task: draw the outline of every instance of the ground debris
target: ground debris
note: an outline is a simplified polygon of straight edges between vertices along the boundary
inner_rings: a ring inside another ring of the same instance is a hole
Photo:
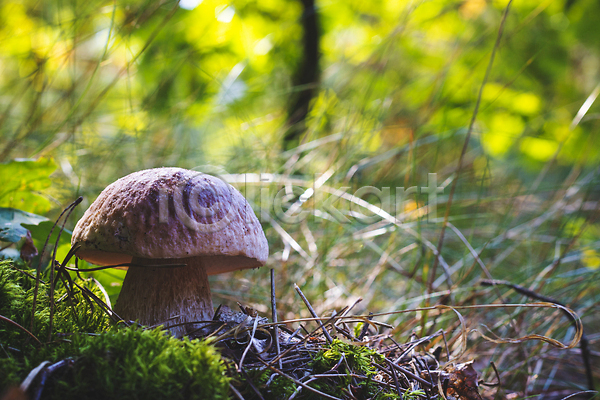
[[[315,399],[319,398],[342,399],[440,399],[481,400],[477,385],[477,375],[472,362],[442,366],[440,362],[442,348],[438,346],[430,352],[424,347],[442,335],[441,331],[424,338],[413,336],[405,343],[399,343],[392,338],[390,327],[372,320],[359,324],[352,330],[349,322],[353,318],[342,312],[328,319],[322,319],[315,330],[309,331],[301,324],[284,321],[274,324],[250,309],[240,306],[242,312],[236,312],[225,306],[220,306],[210,327],[202,331],[203,335],[212,337],[223,355],[228,361],[235,397],[239,399]],[[291,331],[288,326],[299,325],[298,329]],[[274,342],[279,341],[279,355]],[[323,329],[327,329],[328,335],[323,334]],[[276,324],[278,333],[274,336]]]
[[[477,373],[473,367],[473,363],[471,360],[470,362],[452,365],[447,366],[444,370],[448,377],[449,381],[447,394],[461,400],[483,400],[478,391],[478,386]]]

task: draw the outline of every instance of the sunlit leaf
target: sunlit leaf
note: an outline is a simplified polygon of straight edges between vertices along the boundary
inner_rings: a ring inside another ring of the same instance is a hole
[[[42,195],[41,191],[50,187],[51,183],[50,175],[58,167],[52,159],[44,158],[38,160],[16,160],[4,164],[0,164],[0,177],[1,175],[4,183],[0,187],[0,206],[16,208],[22,210],[41,214],[48,211],[51,208],[51,204],[47,197]]]

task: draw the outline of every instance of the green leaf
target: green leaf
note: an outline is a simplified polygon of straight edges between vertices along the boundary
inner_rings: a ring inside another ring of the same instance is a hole
[[[44,242],[49,235],[51,230],[54,225],[54,222],[47,219],[43,221],[36,224],[23,224],[23,228],[24,227],[31,232],[32,238],[40,241]],[[72,233],[70,230],[64,229],[63,228],[58,245],[58,246],[67,244],[70,245]],[[52,237],[48,241],[52,246],[56,242],[58,233],[60,230],[60,226],[57,225],[52,233]]]
[[[23,226],[22,224],[36,225],[43,221],[48,221],[45,217],[13,208],[0,208],[0,241],[15,243],[19,241],[27,235],[28,229]]]
[[[51,186],[51,180],[49,177],[57,168],[56,163],[51,159],[41,158],[37,160],[14,160],[0,165],[0,174],[3,178],[0,188],[0,206],[5,207],[18,208],[27,211],[37,213],[44,213],[50,209],[51,205],[48,199],[40,194],[41,191]]]

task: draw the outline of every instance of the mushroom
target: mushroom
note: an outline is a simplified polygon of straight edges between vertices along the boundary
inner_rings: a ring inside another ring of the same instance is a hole
[[[169,330],[179,338],[203,325],[192,322],[211,320],[214,313],[208,279],[210,275],[264,265],[268,256],[268,245],[262,228],[251,207],[240,192],[218,178],[195,171],[178,168],[157,168],[136,172],[121,178],[104,189],[78,222],[73,232],[71,245],[78,248],[75,255],[91,263],[102,266],[130,264],[114,311],[125,320],[136,320],[145,325],[167,324],[176,325]]]

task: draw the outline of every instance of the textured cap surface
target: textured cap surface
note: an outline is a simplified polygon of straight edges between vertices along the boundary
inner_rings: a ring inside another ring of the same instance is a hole
[[[179,168],[158,168],[135,172],[120,179],[108,186],[91,205],[77,224],[72,234],[72,246],[80,245],[77,256],[96,265],[112,265],[131,262],[132,257],[153,259],[184,258],[195,256],[211,257],[206,264],[209,275],[240,269],[262,266],[268,257],[268,245],[261,226],[249,204],[235,188],[215,177],[197,172]]]

